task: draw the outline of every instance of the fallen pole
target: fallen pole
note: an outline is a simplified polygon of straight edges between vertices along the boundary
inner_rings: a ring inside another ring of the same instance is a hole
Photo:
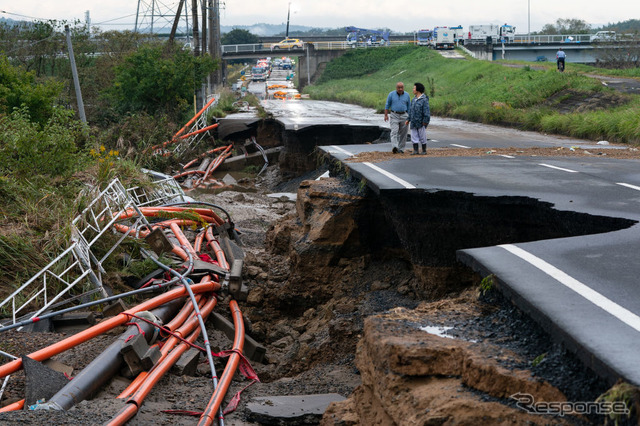
[[[46,402],[42,404],[36,405],[35,409],[69,410],[75,405],[88,398],[98,390],[120,370],[124,362],[121,352],[123,344],[139,334],[142,334],[149,344],[154,334],[154,325],[140,321],[134,325],[130,326],[118,339],[109,346],[61,389]],[[154,316],[164,322],[172,318],[184,302],[180,299],[176,299],[151,311]]]

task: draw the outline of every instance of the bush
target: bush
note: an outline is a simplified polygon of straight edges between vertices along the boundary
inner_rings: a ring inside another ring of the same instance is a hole
[[[27,113],[32,121],[41,124],[46,123],[53,115],[55,106],[61,95],[62,91],[62,84],[51,79],[44,80],[39,83],[36,80],[35,73],[25,71],[9,64],[8,59],[4,56],[0,56],[0,113],[11,114],[15,108],[23,108]]]
[[[79,165],[76,143],[84,144],[89,138],[86,127],[80,122],[73,119],[74,112],[58,107],[53,109],[51,118],[42,126],[32,121],[27,106],[15,111],[9,116],[0,116],[0,139],[4,142],[0,147],[0,170],[4,173],[9,173],[25,177],[31,176],[35,174],[46,175],[50,177],[60,176],[65,177],[77,170]]]
[[[146,45],[141,47],[126,58],[122,64],[115,67],[114,85],[104,91],[105,96],[111,101],[111,105],[118,114],[123,115],[133,112],[137,113],[143,111],[152,115],[163,112],[175,118],[179,118],[187,107],[192,102],[194,90],[200,83],[206,75],[216,69],[217,65],[207,56],[193,57],[189,51],[176,48],[170,51],[164,50],[162,46]]]

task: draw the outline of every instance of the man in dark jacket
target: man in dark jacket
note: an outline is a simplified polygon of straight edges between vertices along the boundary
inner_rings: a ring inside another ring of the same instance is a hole
[[[430,121],[429,97],[425,95],[425,86],[421,83],[415,83],[413,90],[414,96],[409,109],[408,119],[406,123],[410,125],[411,139],[413,146],[413,153],[410,155],[417,155],[419,152],[419,145],[422,144],[422,154],[426,156],[427,144],[426,129]]]

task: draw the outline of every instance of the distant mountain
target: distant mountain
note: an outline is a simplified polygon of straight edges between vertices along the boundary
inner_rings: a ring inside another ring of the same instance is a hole
[[[252,25],[237,25],[229,26],[221,25],[221,33],[226,33],[236,28],[246,30],[253,34],[260,36],[273,36],[279,34],[283,34],[286,30],[286,23],[278,24],[257,23]],[[312,29],[312,27],[297,25],[290,25],[289,30],[290,33],[297,32],[303,32]]]
[[[631,19],[626,21],[615,23],[611,23],[604,25],[597,30],[611,30],[616,31],[622,33],[636,33],[640,32],[640,20],[636,19]]]
[[[0,24],[7,24],[5,25],[13,26],[18,24],[22,21],[18,21],[8,18],[6,18],[0,17]]]

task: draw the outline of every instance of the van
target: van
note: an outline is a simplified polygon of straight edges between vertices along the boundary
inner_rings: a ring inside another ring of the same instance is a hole
[[[615,31],[598,31],[596,34],[591,36],[590,39],[591,42],[604,41],[612,41],[616,39],[616,35]]]

